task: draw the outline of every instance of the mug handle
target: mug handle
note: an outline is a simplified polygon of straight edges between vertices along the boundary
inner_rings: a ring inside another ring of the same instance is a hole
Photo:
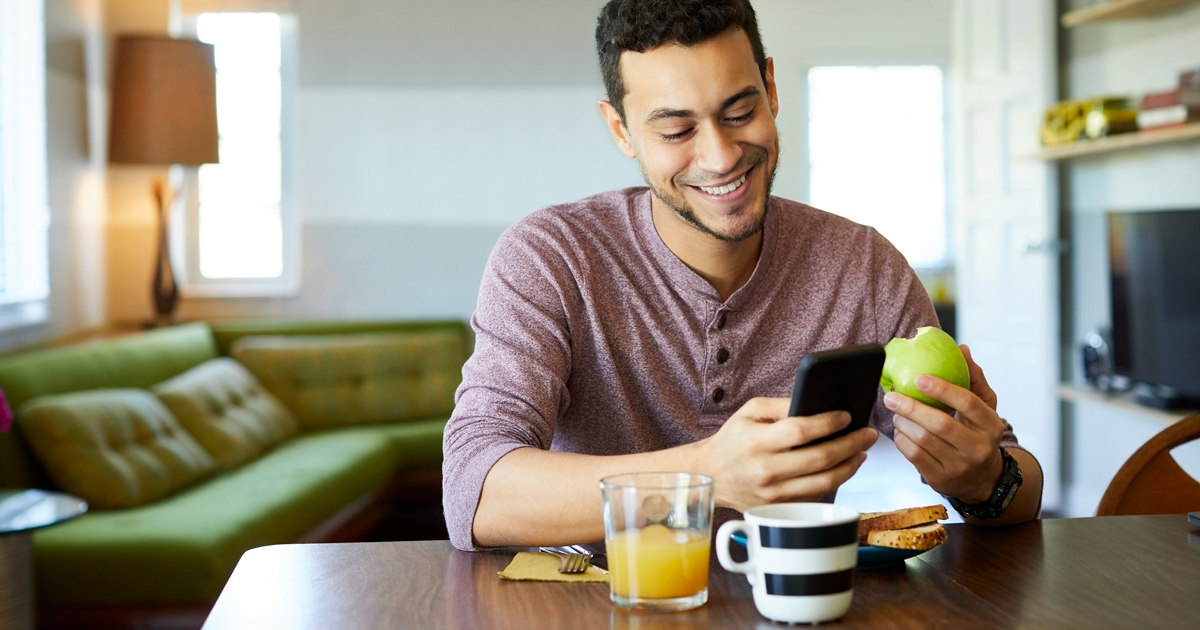
[[[747,551],[749,556],[751,546],[749,540],[750,529],[747,523],[742,520],[731,520],[721,525],[718,531],[716,541],[716,549],[719,562],[728,571],[745,574],[750,585],[754,585],[755,568],[754,557],[749,557],[745,562],[735,562],[729,551],[729,546],[734,532],[742,532],[747,537]]]

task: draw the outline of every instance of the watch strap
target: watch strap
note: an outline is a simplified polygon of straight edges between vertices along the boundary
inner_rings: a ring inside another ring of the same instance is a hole
[[[1017,462],[1006,449],[1000,447],[1004,468],[1000,479],[988,501],[975,504],[967,504],[955,497],[947,497],[953,508],[962,516],[983,519],[991,519],[1000,517],[1005,512],[1023,481],[1023,475]]]

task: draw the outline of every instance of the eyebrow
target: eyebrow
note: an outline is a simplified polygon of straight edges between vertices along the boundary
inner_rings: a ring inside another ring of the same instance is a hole
[[[648,123],[667,118],[692,118],[696,117],[695,111],[689,110],[680,110],[665,108],[660,108],[653,111],[646,117],[645,122]],[[759,95],[760,91],[757,87],[751,86],[742,90],[736,94],[728,98],[722,103],[721,110],[727,109],[734,104],[746,98]]]

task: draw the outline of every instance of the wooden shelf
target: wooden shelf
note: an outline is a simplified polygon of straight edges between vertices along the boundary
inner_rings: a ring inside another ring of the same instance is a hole
[[[1191,410],[1162,410],[1138,404],[1133,401],[1133,392],[1109,393],[1086,387],[1081,387],[1070,385],[1058,385],[1055,391],[1061,400],[1073,402],[1084,402],[1097,403],[1170,423],[1175,423],[1198,412]]]
[[[1182,126],[1123,134],[1044,149],[1038,153],[1023,157],[1044,160],[1061,160],[1135,148],[1191,140],[1200,139],[1200,123],[1191,123]]]
[[[1090,22],[1132,19],[1152,16],[1176,10],[1200,1],[1200,0],[1110,0],[1110,1],[1069,12],[1061,16],[1062,27],[1069,28]]]

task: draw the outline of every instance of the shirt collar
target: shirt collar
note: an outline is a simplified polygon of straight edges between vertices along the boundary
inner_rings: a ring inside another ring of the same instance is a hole
[[[633,223],[637,240],[650,255],[671,286],[678,287],[698,295],[707,301],[721,305],[720,296],[716,289],[679,259],[664,243],[654,227],[651,206],[652,192],[645,187],[633,197],[632,209],[634,214]],[[759,258],[750,279],[729,298],[722,306],[730,310],[736,310],[752,298],[756,288],[769,273],[775,254],[780,226],[779,205],[774,197],[770,197],[767,218],[764,225],[763,242]]]

